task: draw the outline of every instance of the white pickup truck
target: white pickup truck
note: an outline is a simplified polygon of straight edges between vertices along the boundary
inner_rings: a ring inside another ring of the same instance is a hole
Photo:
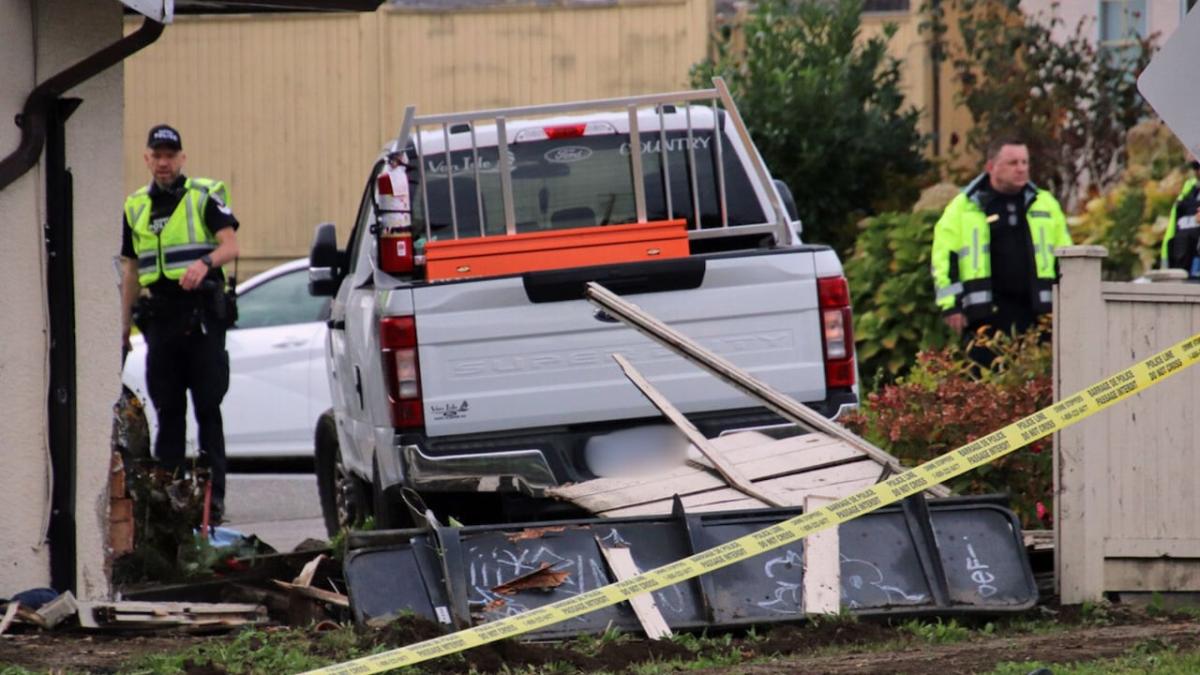
[[[399,137],[385,148],[370,172],[347,249],[339,251],[333,224],[318,225],[310,257],[310,293],[332,296],[327,352],[333,406],[316,423],[316,465],[324,517],[331,534],[373,515],[379,528],[408,524],[400,492],[409,487],[440,515],[476,522],[540,519],[561,514],[540,492],[548,487],[619,472],[623,439],[664,425],[657,411],[624,376],[610,355],[621,352],[706,435],[780,425],[783,420],[740,393],[599,311],[583,299],[585,283],[595,280],[769,384],[831,418],[858,404],[847,285],[836,253],[824,245],[802,244],[789,190],[770,176],[721,80],[712,89],[458,114],[419,116],[409,107]],[[679,220],[685,254],[659,258],[653,246],[644,260],[580,266],[568,252],[533,269],[447,279],[430,274],[435,249],[447,242],[503,243],[540,233]],[[397,180],[408,182],[412,208],[405,216],[402,272],[386,272],[381,244]]]

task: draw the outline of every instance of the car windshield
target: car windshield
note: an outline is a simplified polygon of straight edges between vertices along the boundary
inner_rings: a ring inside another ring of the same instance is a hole
[[[629,136],[623,133],[518,142],[509,145],[516,229],[519,233],[637,222],[631,175]],[[497,150],[495,146],[478,148],[478,183],[475,169],[476,155],[471,150],[451,151],[448,164],[445,153],[430,153],[424,157],[426,184],[423,190],[414,174],[413,202],[414,226],[436,240],[504,234],[505,225]],[[715,171],[718,157],[712,131],[693,131],[691,145],[696,170],[697,196],[701,229],[723,226]],[[761,224],[766,220],[750,182],[727,138],[722,136],[721,152],[729,225]],[[696,227],[688,167],[688,140],[686,130],[666,133],[671,204],[673,217],[687,219],[689,230]],[[661,142],[658,132],[641,134],[641,152],[647,219],[653,221],[669,218],[660,154]],[[448,178],[448,166],[453,176],[452,186]],[[425,199],[430,206],[426,220]]]

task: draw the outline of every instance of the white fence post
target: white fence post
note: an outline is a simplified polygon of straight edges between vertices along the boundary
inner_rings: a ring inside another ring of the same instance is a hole
[[[1107,518],[1107,467],[1108,457],[1103,420],[1091,417],[1057,434],[1054,440],[1054,510],[1056,578],[1062,604],[1073,604],[1101,599],[1104,588],[1104,524]],[[1053,367],[1054,396],[1057,401],[1104,378],[1107,309],[1101,293],[1101,263],[1107,252],[1103,246],[1074,246],[1057,249],[1061,278],[1054,292]]]

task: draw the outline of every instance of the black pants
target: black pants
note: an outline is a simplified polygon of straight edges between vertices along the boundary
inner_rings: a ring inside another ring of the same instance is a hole
[[[1197,249],[1200,244],[1200,228],[1191,228],[1183,230],[1178,230],[1168,247],[1168,267],[1190,271],[1193,259],[1197,254]]]
[[[1024,333],[1038,323],[1039,316],[1033,309],[1027,300],[1017,300],[1003,296],[997,295],[994,306],[996,310],[990,318],[971,322],[961,336],[965,348],[975,336],[980,328],[985,327],[991,332],[1003,332],[1009,335]],[[996,356],[991,350],[980,346],[973,346],[968,349],[969,358],[983,368],[991,368]],[[1050,339],[1049,333],[1042,336],[1043,341]]]
[[[227,465],[220,406],[229,385],[229,364],[225,344],[225,328],[203,328],[199,320],[187,320],[178,316],[153,320],[146,326],[147,353],[146,374],[149,393],[158,417],[158,431],[154,446],[155,454],[163,468],[173,471],[184,467],[185,453],[187,394],[190,390],[198,428],[200,457],[212,469],[213,503],[223,507]]]

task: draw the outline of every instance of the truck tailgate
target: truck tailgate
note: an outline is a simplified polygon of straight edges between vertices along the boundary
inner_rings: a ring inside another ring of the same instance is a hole
[[[573,299],[533,301],[521,276],[416,287],[413,292],[426,431],[430,437],[655,416],[659,414],[624,376],[610,355],[616,351],[624,355],[681,410],[688,413],[754,407],[751,399],[602,313],[577,295]],[[702,282],[692,288],[623,294],[627,299],[776,388],[803,402],[825,398],[824,370],[813,252],[803,249],[704,260]]]

